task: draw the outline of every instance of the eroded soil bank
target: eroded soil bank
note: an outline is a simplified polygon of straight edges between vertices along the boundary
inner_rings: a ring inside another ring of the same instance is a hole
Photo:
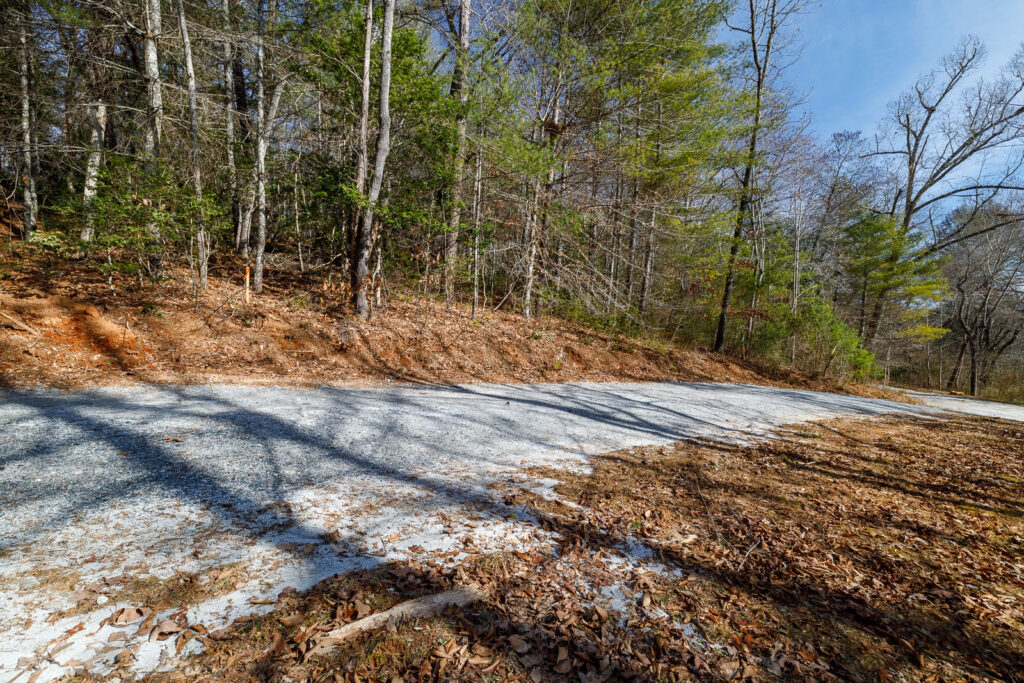
[[[391,293],[381,314],[367,323],[348,315],[346,287],[323,279],[276,270],[272,283],[245,303],[241,266],[223,264],[214,268],[207,293],[192,291],[187,270],[170,268],[166,281],[141,283],[116,273],[114,289],[95,269],[56,261],[49,270],[44,257],[30,263],[0,255],[0,386],[78,388],[146,383],[173,384],[221,383],[294,386],[345,384],[508,382],[631,381],[707,381],[781,385],[899,399],[898,394],[868,386],[815,379],[787,372],[773,372],[735,359],[597,331],[551,317],[526,318],[509,310],[484,308],[475,320],[467,304],[448,305],[410,290]]]

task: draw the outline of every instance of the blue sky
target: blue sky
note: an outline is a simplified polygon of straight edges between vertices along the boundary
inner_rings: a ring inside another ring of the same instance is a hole
[[[869,139],[885,114],[887,105],[920,76],[939,64],[942,57],[965,35],[974,34],[984,42],[989,52],[982,74],[993,75],[1008,60],[1024,38],[1024,0],[822,0],[819,8],[816,2],[807,14],[795,18],[799,29],[798,44],[803,47],[799,57],[786,71],[786,80],[806,96],[805,110],[812,116],[812,130],[822,139],[839,130],[861,130]]]

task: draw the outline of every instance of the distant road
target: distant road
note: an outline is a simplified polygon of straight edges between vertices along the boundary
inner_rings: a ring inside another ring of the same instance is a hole
[[[987,417],[993,417],[1024,422],[1024,406],[1014,404],[982,400],[969,397],[965,397],[906,390],[908,395],[931,406],[951,411]]]

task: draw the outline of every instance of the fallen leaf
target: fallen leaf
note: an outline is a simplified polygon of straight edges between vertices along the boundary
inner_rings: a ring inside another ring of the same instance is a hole
[[[182,625],[170,619],[165,619],[158,623],[149,634],[148,638],[150,641],[154,640],[164,640],[184,630]]]
[[[132,608],[121,608],[116,611],[109,623],[115,626],[123,626],[144,618],[152,614],[152,609],[147,607],[136,607]]]
[[[509,637],[509,646],[517,653],[522,654],[528,652],[531,646],[520,636],[515,634]]]
[[[302,623],[306,615],[300,612],[292,615],[280,618],[279,620],[281,624],[287,627],[293,627]]]

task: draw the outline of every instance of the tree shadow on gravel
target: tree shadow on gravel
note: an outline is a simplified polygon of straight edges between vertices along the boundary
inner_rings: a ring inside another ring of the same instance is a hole
[[[11,440],[0,442],[0,467],[42,467],[50,478],[31,477],[5,487],[15,499],[9,505],[35,504],[45,511],[33,526],[49,531],[93,510],[159,490],[205,508],[239,532],[259,539],[263,528],[294,528],[313,543],[322,532],[303,528],[303,524],[283,512],[265,509],[268,504],[305,483],[331,480],[339,472],[300,471],[290,476],[278,471],[254,477],[221,469],[194,451],[214,447],[188,434],[192,427],[214,434],[236,435],[262,447],[263,452],[227,453],[243,466],[249,461],[269,466],[294,465],[296,452],[306,461],[316,458],[343,466],[340,474],[366,475],[380,481],[408,484],[437,496],[440,501],[488,507],[493,503],[485,489],[456,478],[409,472],[400,458],[393,466],[387,453],[374,452],[375,442],[386,436],[441,453],[447,450],[466,462],[486,459],[478,444],[461,442],[445,429],[429,433],[413,433],[397,419],[405,412],[434,413],[437,387],[426,387],[422,398],[411,399],[408,391],[321,389],[337,422],[373,419],[370,408],[384,392],[388,396],[386,416],[377,419],[369,433],[351,436],[312,429],[272,415],[272,404],[255,411],[241,402],[178,387],[162,386],[148,388],[149,396],[137,401],[106,392],[3,392],[2,403],[23,413],[12,425]],[[659,421],[624,408],[608,406],[613,393],[584,386],[570,396],[555,395],[549,387],[516,388],[512,395],[497,394],[484,388],[451,387],[464,407],[459,418],[485,429],[494,428],[499,433],[519,427],[514,420],[492,426],[486,417],[475,417],[471,405],[481,399],[516,404],[511,410],[527,409],[548,412],[603,429],[612,427],[636,438],[668,441],[687,437],[696,428],[723,429],[743,438],[743,431],[665,408],[655,408]],[[82,443],[95,443],[99,463],[113,472],[113,480],[100,468],[94,468],[98,476],[75,480],[72,471],[63,471],[66,451]],[[526,434],[523,449],[551,447],[542,437]],[[242,513],[268,514],[255,525],[241,518]],[[578,441],[564,450],[578,453],[587,444]],[[156,433],[167,428],[163,422],[174,421],[176,433]],[[276,450],[287,449],[290,456],[277,463]],[[635,407],[650,412],[652,405],[634,400]]]
[[[3,444],[4,505],[13,512],[28,511],[29,527],[12,527],[0,546],[8,550],[5,561],[19,563],[23,549],[33,547],[41,537],[126,503],[143,501],[157,494],[202,511],[222,531],[269,546],[281,543],[321,548],[326,551],[294,556],[294,562],[310,564],[308,575],[325,577],[354,564],[352,557],[374,565],[382,560],[356,541],[337,537],[336,530],[314,522],[278,503],[298,488],[333,480],[340,472],[288,471],[295,461],[276,457],[285,448],[307,460],[343,464],[345,472],[396,485],[409,485],[431,494],[435,509],[456,505],[481,511],[494,520],[508,516],[513,510],[494,500],[481,481],[411,471],[367,454],[357,439],[349,446],[341,446],[338,439],[277,417],[266,410],[252,410],[226,399],[163,386],[150,389],[159,400],[137,401],[107,393],[8,392],[3,395],[4,404],[22,414],[11,421],[19,431],[18,440]],[[567,400],[521,396],[507,399],[522,406],[564,413],[597,425],[613,425],[643,438],[668,439],[676,433],[671,429],[624,409],[607,410],[600,392]],[[196,428],[208,433],[244,434],[260,450],[223,456],[263,462],[254,474],[238,474],[196,454],[197,450],[214,447],[205,438],[188,435]],[[392,416],[385,416],[369,439],[383,433],[416,441],[394,418],[421,401],[400,395],[389,406]],[[325,389],[332,415],[358,415],[366,406],[354,398],[362,394]],[[475,444],[452,443],[448,431],[426,437],[434,448],[455,448],[463,458],[480,457]],[[473,390],[460,390],[459,401],[496,397]],[[69,458],[67,454],[83,442],[91,445],[92,455]],[[545,446],[542,440],[530,436],[523,445]],[[23,468],[40,476],[15,479]],[[131,535],[119,541],[132,550]],[[137,519],[137,528],[146,529],[147,519]]]
[[[483,386],[426,387],[415,398],[408,389],[366,390],[324,388],[319,392],[330,399],[326,406],[342,431],[353,421],[373,421],[369,431],[351,436],[331,430],[327,419],[315,429],[272,415],[273,405],[259,405],[259,397],[248,399],[250,405],[197,389],[160,386],[144,390],[157,395],[137,401],[108,393],[3,392],[2,402],[27,414],[16,424],[35,424],[35,433],[12,430],[13,439],[0,442],[0,467],[42,465],[52,473],[50,481],[35,477],[4,487],[16,495],[15,506],[33,502],[48,511],[35,524],[40,529],[56,529],[78,515],[159,489],[181,500],[204,507],[243,534],[259,538],[265,525],[278,529],[291,526],[312,541],[321,535],[280,511],[265,512],[266,506],[294,488],[352,473],[414,486],[444,501],[485,507],[494,504],[486,490],[445,473],[411,473],[403,460],[377,450],[377,441],[401,442],[441,454],[447,452],[468,463],[488,459],[478,444],[461,441],[450,429],[477,428],[500,435],[524,427],[510,417],[524,410],[560,416],[566,426],[580,424],[574,444],[563,447],[566,453],[598,450],[586,442],[588,431],[617,430],[620,438],[667,442],[691,438],[707,431],[741,440],[756,436],[726,420],[710,421],[698,411],[689,412],[622,395],[599,385],[581,385],[565,390],[553,385],[502,386],[502,392]],[[155,434],[168,419],[216,435],[238,436],[261,446],[263,453],[228,451],[224,457],[269,466],[270,476],[217,468],[224,464],[188,452],[216,447],[186,434]],[[115,471],[114,480],[104,484],[105,473],[69,484],[70,473],[62,474],[64,452],[79,441],[96,443],[101,464]],[[811,409],[841,409],[880,415],[892,406],[802,392],[786,392],[797,406],[805,404]],[[400,419],[405,412],[444,417],[436,400],[457,397],[459,423],[430,432],[413,430]],[[473,405],[481,401],[509,405],[506,424],[492,422],[494,415],[475,415]],[[304,468],[287,475],[280,470],[318,458],[337,467],[321,472]],[[523,449],[551,447],[537,432],[523,436]],[[239,511],[271,515],[266,525],[240,522]],[[759,391],[760,387],[735,387],[727,391]],[[385,395],[385,415],[374,414]],[[700,392],[712,385],[692,385]]]
[[[497,520],[523,511],[495,500],[484,486],[499,475],[481,480],[452,471],[411,471],[407,461],[379,447],[382,439],[422,450],[419,463],[429,466],[431,453],[446,454],[468,467],[489,460],[480,445],[459,437],[458,429],[473,427],[497,435],[523,428],[520,422],[476,410],[485,402],[505,402],[510,413],[532,415],[531,411],[557,416],[564,426],[576,428],[562,451],[580,456],[586,448],[595,449],[588,430],[613,431],[639,441],[672,442],[710,431],[742,440],[757,436],[730,422],[710,420],[699,411],[688,411],[642,399],[627,399],[610,387],[582,385],[563,390],[553,386],[503,387],[503,392],[484,386],[384,390],[346,390],[326,388],[314,393],[325,400],[315,408],[327,412],[313,425],[303,420],[301,411],[290,420],[277,416],[272,402],[284,395],[257,389],[246,400],[233,400],[214,390],[160,386],[146,388],[138,399],[112,392],[4,392],[3,403],[25,414],[12,423],[20,432],[16,441],[0,442],[7,483],[3,488],[4,505],[16,513],[22,508],[38,510],[30,528],[11,528],[0,546],[15,552],[6,559],[17,561],[18,547],[112,506],[146,499],[157,492],[207,513],[214,524],[243,539],[271,546],[283,542],[322,549],[309,555],[294,554],[293,562],[307,565],[307,576],[324,577],[356,564],[373,565],[383,561],[357,537],[338,537],[337,530],[279,504],[291,493],[317,485],[363,477],[381,486],[409,486],[429,496],[429,508],[469,507]],[[892,406],[791,391],[790,403],[812,410],[854,408],[865,414],[881,414]],[[408,414],[443,415],[436,403],[442,397],[461,406],[456,424],[412,427],[402,419]],[[523,451],[551,447],[538,431],[520,436]],[[223,439],[243,438],[256,449],[217,451]],[[70,459],[65,453],[83,443],[95,444],[86,469],[81,453]],[[348,433],[354,421],[371,425],[369,431]],[[38,466],[40,476],[13,478]],[[293,401],[309,394],[296,391],[285,395]],[[611,550],[624,539],[596,546]],[[566,527],[558,533],[594,532]],[[381,411],[380,396],[391,397]]]

